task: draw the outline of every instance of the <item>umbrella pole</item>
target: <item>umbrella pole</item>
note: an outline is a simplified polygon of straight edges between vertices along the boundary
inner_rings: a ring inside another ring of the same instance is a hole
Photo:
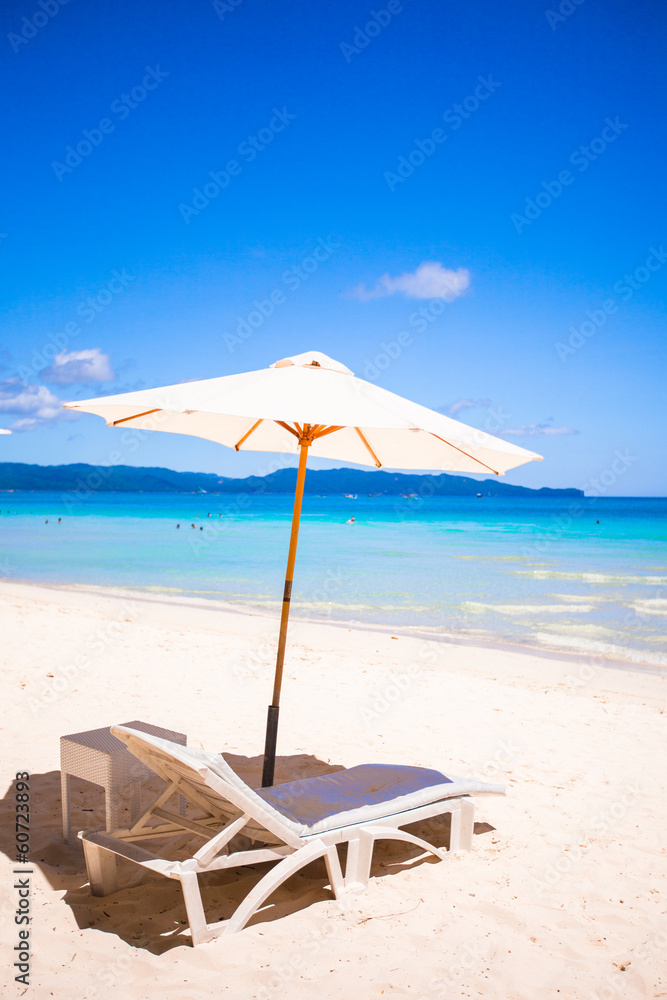
[[[283,598],[275,673],[272,702],[268,710],[262,781],[262,788],[273,785],[275,764],[280,697],[292,587],[306,469],[308,449],[312,439],[304,434],[300,439],[300,452],[293,511],[291,532]]]

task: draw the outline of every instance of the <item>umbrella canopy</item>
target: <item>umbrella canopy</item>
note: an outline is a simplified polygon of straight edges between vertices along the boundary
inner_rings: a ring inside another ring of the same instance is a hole
[[[382,468],[501,474],[541,456],[459,422],[356,377],[347,367],[319,352],[313,351],[277,361],[267,369],[64,404],[69,409],[93,413],[103,417],[109,426],[166,431],[201,437],[239,450],[300,452],[272,701],[268,714],[264,763],[263,786],[273,783],[279,702],[300,514],[308,455]]]
[[[296,450],[297,425],[319,428],[309,446],[311,456],[381,467],[500,474],[531,460],[541,460],[541,456],[436,412],[354,376],[348,368],[319,352],[309,352],[279,361],[263,370],[64,404],[66,408],[98,414],[112,427],[130,423],[133,428],[160,430],[197,436],[240,450],[291,452]]]

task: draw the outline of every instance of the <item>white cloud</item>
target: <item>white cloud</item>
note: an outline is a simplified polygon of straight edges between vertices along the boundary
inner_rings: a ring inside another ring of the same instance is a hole
[[[383,275],[372,290],[362,284],[353,289],[351,295],[363,301],[393,295],[399,292],[410,298],[425,299],[443,299],[450,302],[464,293],[470,284],[470,274],[467,269],[461,268],[454,270],[444,268],[440,262],[422,262],[414,272],[408,272],[393,278],[388,274]]]
[[[41,372],[41,378],[47,382],[60,384],[112,382],[115,376],[110,364],[109,357],[98,348],[76,351],[62,351],[56,355],[51,366]]]
[[[491,404],[491,399],[479,399],[475,400],[467,399],[459,399],[452,403],[439,408],[439,412],[454,417],[462,410],[479,407],[488,408]]]
[[[12,377],[0,382],[0,413],[15,415],[19,417],[11,426],[12,431],[27,431],[53,423],[58,420],[71,418],[69,412],[62,409],[61,400],[57,397],[45,386],[27,384],[17,377]]]
[[[574,435],[580,432],[576,430],[568,427],[555,427],[549,424],[529,425],[523,425],[516,428],[509,428],[500,432],[501,436],[514,437],[518,437]]]

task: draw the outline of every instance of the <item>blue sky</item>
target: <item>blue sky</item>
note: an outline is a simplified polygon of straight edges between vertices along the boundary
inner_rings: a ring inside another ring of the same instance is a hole
[[[4,204],[0,220],[4,314],[0,334],[0,425],[16,431],[2,438],[2,461],[105,463],[119,436],[98,418],[61,413],[59,401],[253,369],[307,349],[320,349],[376,383],[541,453],[546,459],[509,473],[506,480],[529,485],[588,487],[610,495],[666,495],[667,455],[664,408],[667,259],[664,105],[667,8],[654,2],[450,2],[402,1],[273,4],[265,0],[129,3],[20,0],[0,12],[5,123]],[[154,433],[125,462],[248,476],[265,462],[263,455],[242,455],[194,438]]]

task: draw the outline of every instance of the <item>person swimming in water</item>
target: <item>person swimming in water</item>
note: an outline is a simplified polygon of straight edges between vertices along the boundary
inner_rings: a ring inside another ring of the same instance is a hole
[[[353,515],[350,519],[345,522],[347,524],[351,524],[355,523],[355,518]]]

